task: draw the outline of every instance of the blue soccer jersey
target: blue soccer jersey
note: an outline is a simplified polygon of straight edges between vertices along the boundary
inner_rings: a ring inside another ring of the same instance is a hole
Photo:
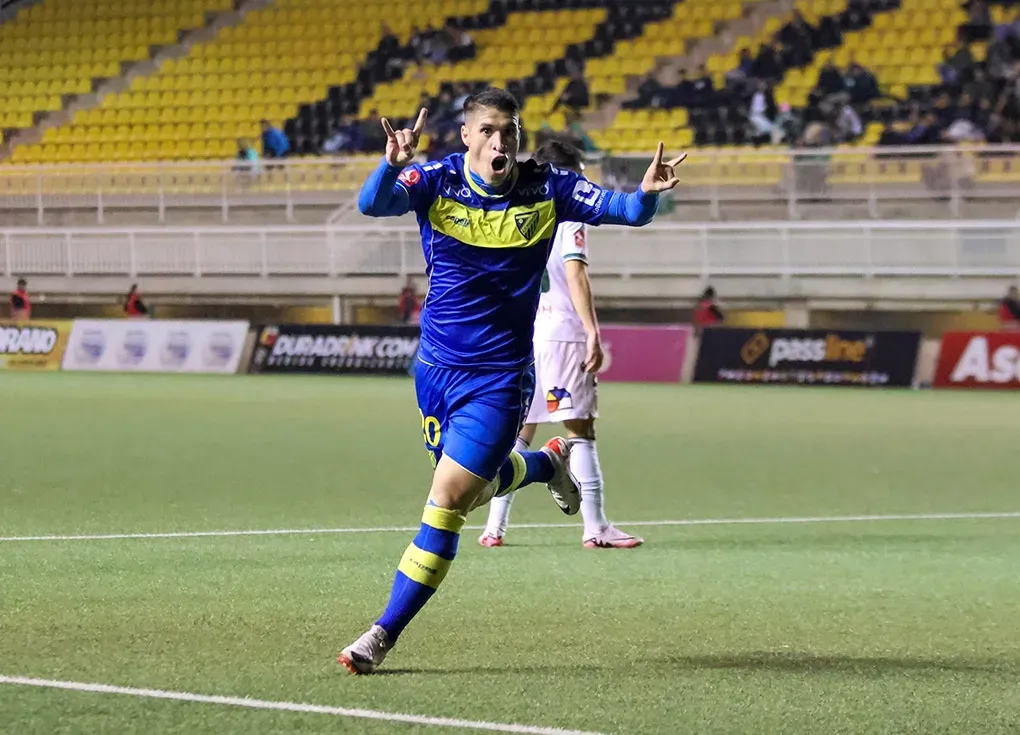
[[[532,362],[532,337],[542,278],[558,221],[572,221],[598,225],[608,210],[609,195],[605,191],[575,173],[526,160],[514,168],[515,181],[505,196],[486,194],[465,172],[465,154],[454,154],[441,161],[407,167],[400,175],[396,184],[406,190],[420,227],[429,286],[421,317],[421,361],[435,366],[504,369],[520,368]]]

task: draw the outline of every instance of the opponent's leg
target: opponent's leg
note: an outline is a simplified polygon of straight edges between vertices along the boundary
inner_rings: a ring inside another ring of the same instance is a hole
[[[564,422],[571,448],[570,457],[570,468],[580,484],[581,492],[580,510],[584,524],[583,545],[587,548],[630,548],[641,546],[643,539],[625,533],[609,522],[604,511],[604,483],[596,445],[594,419],[572,419]]]
[[[501,547],[509,520],[510,512],[515,493],[508,492],[492,498],[485,529],[479,539],[480,546],[488,547]],[[528,451],[535,434],[536,425],[525,425],[515,442],[514,450],[518,452]]]

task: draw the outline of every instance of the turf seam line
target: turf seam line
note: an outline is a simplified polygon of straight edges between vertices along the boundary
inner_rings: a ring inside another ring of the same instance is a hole
[[[28,677],[0,675],[0,685],[11,685],[138,697],[138,698],[168,700],[218,705],[251,709],[327,715],[338,717],[365,719],[435,727],[533,735],[606,735],[602,733],[508,723],[500,723],[388,712],[373,710],[224,696],[196,694],[187,692],[125,687],[103,684],[41,679]]]
[[[1020,511],[1014,512],[970,512],[948,513],[786,517],[718,518],[633,521],[619,523],[620,526],[640,526],[644,527],[734,525],[806,524],[897,521],[980,520],[1020,519]],[[355,527],[288,529],[266,529],[132,533],[54,535],[33,535],[0,537],[0,543],[44,541],[78,541],[148,539],[176,539],[214,537],[306,535],[327,535],[394,532],[409,533],[419,530],[418,526],[385,526],[381,527]],[[580,523],[533,523],[513,525],[514,530],[569,529],[580,528]],[[465,526],[463,530],[480,531],[485,529],[482,525]]]

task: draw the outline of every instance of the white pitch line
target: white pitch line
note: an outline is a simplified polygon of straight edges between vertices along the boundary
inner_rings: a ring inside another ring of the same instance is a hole
[[[716,518],[636,521],[620,522],[622,526],[693,526],[738,525],[816,524],[858,522],[1020,519],[1020,512],[962,512],[954,513],[784,517]],[[419,526],[383,526],[379,527],[357,527],[290,529],[268,529],[143,533],[117,533],[103,534],[14,536],[0,537],[0,542],[64,541],[122,540],[127,539],[170,539],[218,537],[307,535],[330,535],[363,533],[416,532]],[[579,523],[533,523],[515,525],[515,529],[531,530],[577,528]],[[484,526],[465,526],[464,530],[484,530]]]
[[[207,695],[185,692],[125,687],[102,684],[52,680],[15,676],[0,676],[0,685],[10,685],[127,696],[149,699],[170,700],[263,710],[317,714],[446,728],[532,735],[605,735],[601,733],[508,723],[499,723],[417,715],[372,710],[222,696]]]

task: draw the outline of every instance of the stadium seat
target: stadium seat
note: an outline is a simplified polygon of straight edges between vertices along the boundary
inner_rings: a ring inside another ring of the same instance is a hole
[[[956,0],[902,0],[900,8],[875,15],[869,27],[845,34],[843,43],[839,48],[819,52],[808,67],[790,72],[776,91],[776,98],[797,107],[805,105],[810,91],[816,86],[820,69],[831,59],[841,70],[854,60],[874,73],[882,89],[899,98],[906,97],[910,86],[938,84],[937,64],[941,61],[944,49],[955,42],[958,26],[966,21],[966,13]],[[863,139],[862,144],[874,144],[878,138],[873,133]],[[830,0],[809,0],[814,3],[824,4]]]
[[[480,30],[471,34],[477,49],[476,57],[454,64],[444,64],[427,68],[425,81],[416,79],[417,70],[413,65],[396,81],[379,85],[374,94],[361,102],[360,116],[365,117],[375,108],[384,116],[406,116],[412,114],[422,92],[437,96],[443,83],[487,82],[496,86],[505,86],[509,80],[532,77],[538,64],[552,62],[564,56],[569,45],[583,43],[594,36],[596,27],[606,19],[605,8],[571,9],[509,13],[505,25],[496,28]]]
[[[122,64],[149,58],[152,47],[176,43],[181,31],[204,26],[207,12],[231,8],[231,0],[149,0],[143,3],[112,3],[101,0],[45,0],[22,9],[16,17],[0,26],[0,65],[3,81],[0,85],[0,128],[29,128],[35,123],[35,113],[56,111],[63,107],[63,96],[86,94],[92,91],[94,80],[119,76]],[[57,153],[47,150],[47,155],[74,153],[62,149]],[[23,158],[29,154],[19,149]]]
[[[135,78],[128,90],[104,98],[99,108],[79,111],[65,130],[47,132],[43,148],[59,140],[113,143],[158,141],[162,145],[128,145],[110,150],[117,160],[162,159],[219,159],[235,157],[238,138],[247,138],[256,148],[260,148],[260,119],[268,119],[278,126],[296,113],[300,105],[323,99],[331,86],[353,82],[364,59],[378,44],[384,22],[402,37],[409,37],[413,24],[442,16],[450,10],[467,12],[485,5],[487,0],[424,0],[414,17],[401,12],[401,4],[391,0],[372,4],[353,0],[277,0],[269,6],[250,11],[240,25],[222,29],[214,39],[193,45],[186,57],[164,61],[157,73]],[[26,147],[15,150],[21,160],[33,160],[37,156],[70,156],[69,161],[95,160],[94,145],[83,151],[72,146],[39,154]],[[194,2],[230,4],[230,0],[190,0]]]
[[[719,24],[741,18],[745,3],[740,0],[685,0],[674,8],[671,18],[647,24],[638,38],[617,44],[613,54],[589,62],[586,69],[593,93],[619,94],[624,92],[627,78],[647,74],[661,57],[682,56],[690,43],[698,39],[711,37]],[[688,112],[683,109],[669,110],[622,110],[607,129],[591,132],[591,138],[602,148],[618,152],[642,152],[654,149],[660,139],[671,149],[689,147],[693,141],[693,133],[688,126]]]

